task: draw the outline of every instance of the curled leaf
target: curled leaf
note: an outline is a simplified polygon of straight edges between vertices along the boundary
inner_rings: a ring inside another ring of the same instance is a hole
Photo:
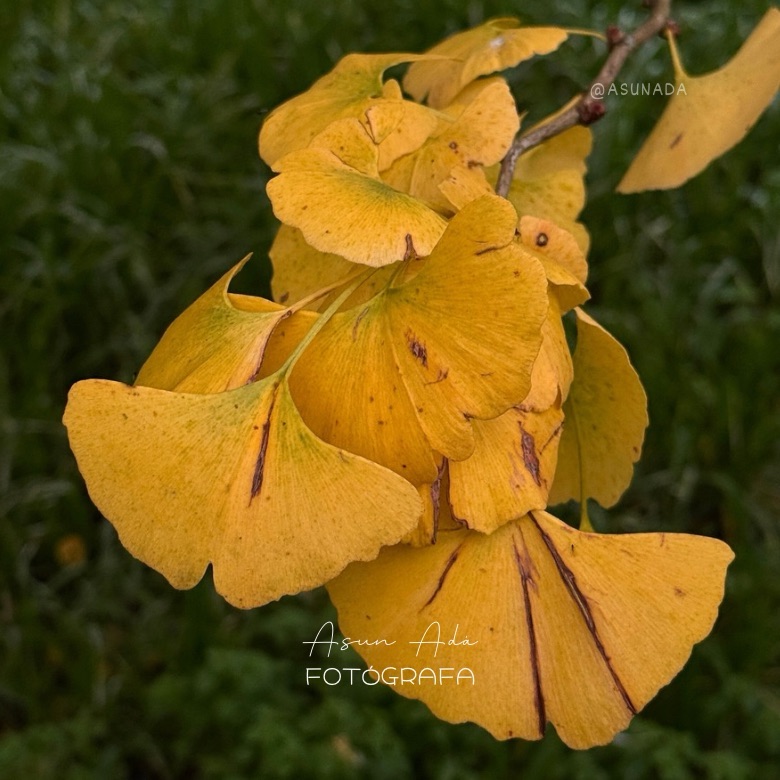
[[[402,695],[423,700],[437,716],[452,722],[474,721],[498,738],[540,739],[550,721],[566,745],[580,749],[607,743],[677,674],[695,645],[710,633],[723,594],[725,571],[734,554],[721,541],[682,534],[601,535],[578,532],[545,512],[534,512],[487,535],[469,531],[440,534],[436,545],[415,549],[400,545],[383,551],[375,562],[353,564],[328,586],[344,635],[395,643],[355,646],[368,665],[377,670],[411,668],[419,679],[414,686],[384,677]],[[433,669],[437,682],[419,674],[423,669]],[[472,673],[456,683],[456,674],[465,669]],[[447,669],[450,678],[438,678]]]
[[[244,385],[258,375],[268,341],[274,329],[289,313],[286,308],[260,298],[253,298],[251,305],[247,303],[248,296],[231,297],[228,291],[229,283],[247,261],[248,256],[232,269],[182,313],[169,327],[139,372],[136,384],[155,388],[193,393],[217,393]]]
[[[573,367],[571,355],[563,326],[559,296],[556,288],[550,287],[548,294],[548,315],[542,327],[542,343],[532,372],[531,389],[522,403],[522,409],[533,412],[543,412],[555,405],[560,405],[566,400],[573,378]]]

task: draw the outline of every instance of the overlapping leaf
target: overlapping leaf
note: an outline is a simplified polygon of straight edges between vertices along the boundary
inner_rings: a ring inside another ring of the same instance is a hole
[[[509,202],[492,195],[471,203],[453,219],[441,241],[416,275],[388,288],[371,302],[334,316],[300,360],[291,377],[293,393],[308,424],[320,436],[407,476],[415,484],[432,483],[437,474],[432,450],[455,460],[469,457],[475,443],[468,417],[491,419],[527,396],[533,365],[541,343],[541,330],[547,307],[546,282],[541,264],[514,242],[516,215]]]
[[[577,310],[577,344],[574,355],[574,379],[564,409],[566,419],[559,449],[557,470],[550,494],[550,505],[572,499],[583,502],[588,498],[595,498],[602,506],[609,507],[616,503],[631,480],[634,463],[638,460],[648,422],[644,390],[624,348],[596,322],[581,310]]]
[[[462,89],[480,76],[509,68],[533,56],[553,52],[570,34],[564,29],[555,27],[521,27],[519,21],[513,18],[501,18],[492,20],[470,30],[456,34],[430,49],[428,54],[451,59],[415,62],[411,65],[403,82],[405,90],[419,102],[427,97],[428,104],[437,108],[447,106]]]
[[[520,156],[517,162],[512,183],[507,197],[515,206],[520,216],[530,215],[552,221],[572,234],[582,252],[588,253],[589,237],[587,231],[577,218],[585,204],[584,176],[586,171],[585,161],[590,152],[592,144],[592,135],[590,129],[576,126],[548,140]]]
[[[476,445],[473,454],[465,461],[449,463],[449,498],[453,515],[474,530],[489,534],[508,521],[522,516],[532,509],[545,509],[556,466],[559,438],[562,430],[563,414],[559,406],[553,406],[542,412],[532,412],[521,406],[514,407],[491,421],[473,421]]]
[[[252,380],[258,374],[268,340],[277,324],[290,313],[286,308],[260,298],[253,299],[251,312],[244,296],[237,300],[229,297],[228,288],[231,281],[249,258],[245,259],[226,274],[173,322],[139,372],[136,384],[155,388],[193,393],[215,393],[241,386]]]
[[[402,539],[402,543],[418,547],[431,545],[436,543],[439,533],[462,529],[464,525],[462,521],[453,517],[449,496],[449,464],[444,458],[440,464],[437,478],[430,484],[421,485],[418,489],[423,505],[423,511],[416,528]]]
[[[700,172],[712,161],[736,145],[747,133],[776,94],[780,85],[780,10],[771,7],[734,57],[719,69],[703,76],[689,76],[682,66],[673,37],[669,38],[675,70],[676,90],[653,130],[639,151],[617,188],[622,193],[677,187]]]
[[[447,107],[436,131],[419,149],[397,160],[383,175],[383,179],[392,186],[426,202],[431,207],[444,213],[452,211],[451,204],[439,187],[452,176],[454,171],[473,171],[472,175],[480,175],[482,167],[493,165],[505,155],[519,127],[519,120],[513,98],[505,81],[499,78],[491,78],[472,85],[457,96],[455,103]]]
[[[163,574],[177,588],[193,587],[212,563],[216,588],[232,605],[247,608],[319,586],[339,573],[351,561],[372,559],[383,545],[393,544],[417,524],[422,505],[414,487],[390,471],[319,440],[303,423],[294,405],[285,380],[276,376],[229,392],[205,395],[183,394],[98,380],[79,381],[71,390],[64,420],[73,450],[93,501],[115,526],[124,545],[134,555]]]
[[[337,255],[320,252],[306,243],[300,231],[282,224],[268,253],[273,263],[272,292],[275,300],[289,305],[310,296],[320,290],[346,280],[355,272],[355,265]],[[348,301],[346,306],[353,306],[370,299],[387,284],[388,279],[397,269],[392,266],[387,266],[378,272],[371,274]],[[306,307],[316,311],[325,307],[329,299],[327,296],[314,301]]]
[[[404,99],[397,81],[391,79],[383,87],[383,99],[374,101],[367,108],[362,119],[372,139],[378,147],[377,168],[381,171],[385,170],[397,159],[419,148],[436,128],[439,122],[438,114],[424,106]]]
[[[566,400],[573,378],[573,364],[561,316],[561,307],[559,301],[559,292],[552,286],[548,294],[549,298],[548,315],[542,328],[542,342],[538,356],[533,368],[531,389],[522,403],[522,407],[528,411],[539,412],[545,411],[555,404],[560,405]]]
[[[373,125],[387,130],[387,135],[395,133],[396,152],[387,151],[390,154],[412,150],[424,139],[426,131],[435,125],[435,116],[421,106],[403,99],[398,86],[383,85],[382,75],[389,68],[402,63],[422,59],[425,55],[389,53],[385,54],[349,54],[339,61],[332,71],[315,82],[309,90],[289,100],[272,111],[264,122],[259,135],[259,150],[261,158],[272,167],[285,154],[305,147],[333,121],[349,117],[365,120],[367,112],[378,110],[382,116],[374,115]]]
[[[352,262],[378,267],[399,261],[413,252],[423,256],[429,254],[444,231],[446,221],[420,201],[383,183],[379,176],[377,147],[357,119],[342,119],[333,123],[305,148],[284,156],[273,167],[280,175],[268,182],[267,191],[277,217],[284,223],[300,230],[308,244],[321,252],[336,254]]]
[[[585,296],[580,302],[587,300],[588,292],[583,292],[588,270],[587,264],[583,252],[572,234],[552,221],[531,216],[522,216],[519,221],[520,240],[526,249],[540,258],[548,271],[548,276],[552,282],[560,286],[573,286],[561,270],[551,267],[551,262],[560,266],[579,282],[577,297]]]
[[[413,685],[396,683],[398,693],[424,701],[438,717],[454,722],[474,721],[499,738],[540,739],[549,721],[569,747],[584,748],[609,742],[684,664],[693,646],[710,632],[722,597],[725,571],[734,554],[721,541],[682,534],[607,535],[580,533],[543,512],[535,512],[488,535],[467,531],[440,534],[436,545],[418,549],[399,546],[383,551],[375,562],[352,565],[327,587],[339,613],[339,626],[346,636],[395,642],[355,648],[374,669],[434,669],[436,684],[429,675]],[[462,668],[473,671],[474,683],[453,679]],[[447,669],[452,678],[439,682],[438,671]]]
[[[292,304],[308,296],[319,289],[330,285],[346,277],[355,270],[354,264],[337,255],[321,252],[307,244],[299,230],[281,224],[268,255],[273,263],[273,274],[271,282],[271,289],[274,300],[286,304]]]

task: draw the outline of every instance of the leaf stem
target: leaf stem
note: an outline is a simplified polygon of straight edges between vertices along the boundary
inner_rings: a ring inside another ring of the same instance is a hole
[[[366,279],[378,269],[370,268],[365,272],[361,273],[357,279],[338,296],[318,318],[317,320],[282,366],[276,373],[283,377],[289,374],[300,357],[313,340],[338,311],[346,301]]]
[[[362,268],[357,272],[348,275],[338,281],[326,286],[303,298],[288,307],[291,314],[296,313],[314,301],[324,297],[331,292],[355,280],[366,276],[366,269]]]
[[[671,0],[650,0],[651,13],[649,18],[632,33],[624,34],[612,29],[608,35],[611,45],[609,53],[598,74],[583,94],[567,109],[556,115],[552,120],[536,127],[524,134],[517,136],[502,162],[496,186],[496,193],[505,198],[510,189],[517,161],[522,154],[532,148],[576,125],[590,125],[605,114],[604,97],[630,54],[652,37],[664,30],[669,21]]]

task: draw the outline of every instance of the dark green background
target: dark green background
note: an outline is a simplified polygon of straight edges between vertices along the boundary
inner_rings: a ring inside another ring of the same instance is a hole
[[[454,30],[520,9],[513,2],[449,0],[324,1],[14,0],[0,10],[0,778],[229,778],[280,777],[775,778],[780,772],[780,347],[780,172],[778,164],[779,106],[774,104],[743,144],[679,191],[622,197],[612,191],[664,101],[645,97],[613,98],[596,135],[585,218],[593,237],[590,310],[625,343],[649,393],[651,426],[635,482],[617,509],[594,516],[600,530],[681,530],[723,537],[737,550],[717,628],[684,670],[610,746],[579,753],[564,748],[551,729],[542,743],[495,742],[478,726],[440,724],[423,707],[380,688],[305,686],[305,641],[332,612],[320,591],[245,614],[225,606],[206,581],[189,593],[176,592],[122,549],[112,529],[89,503],[59,422],[70,383],[89,376],[129,381],[170,320],[248,250],[256,256],[239,283],[245,291],[265,292],[269,274],[266,253],[275,225],[263,188],[269,172],[255,154],[256,133],[264,112],[303,89],[347,51],[422,50]],[[725,62],[765,11],[765,2],[675,3],[688,70],[699,73]],[[565,47],[559,58],[522,65],[513,79],[519,104],[541,117],[584,86],[599,66],[601,45],[582,38]],[[643,12],[638,2],[559,0],[545,9],[528,5],[528,21],[603,28],[608,21],[636,22]],[[620,75],[625,82],[668,80],[670,66],[660,41],[649,44]],[[57,543],[72,533],[85,541],[86,560],[70,567],[57,562]]]

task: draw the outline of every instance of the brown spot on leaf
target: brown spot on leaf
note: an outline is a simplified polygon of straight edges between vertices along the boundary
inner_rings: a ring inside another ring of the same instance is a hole
[[[687,595],[685,591],[675,586],[674,588],[674,592],[677,597],[683,598]]]
[[[548,244],[549,240],[548,236],[545,232],[540,232],[536,237],[535,242],[538,247],[544,247]]]
[[[449,369],[439,369],[436,379],[430,381],[425,383],[426,385],[435,384],[439,383],[447,379],[449,371]]]
[[[522,456],[525,467],[532,477],[537,486],[541,486],[540,465],[538,457],[536,453],[534,437],[529,433],[523,429],[520,423]]]
[[[405,335],[410,351],[421,364],[425,368],[427,368],[427,351],[425,345],[418,341],[411,329],[407,329]]]
[[[449,144],[449,148],[454,151],[458,151],[458,146],[457,142],[453,141],[452,140]]]
[[[279,300],[280,303],[285,303],[289,298],[289,291],[287,291],[280,295]]]
[[[683,137],[683,133],[679,133],[673,140],[668,148],[672,149],[676,147],[682,139]]]

